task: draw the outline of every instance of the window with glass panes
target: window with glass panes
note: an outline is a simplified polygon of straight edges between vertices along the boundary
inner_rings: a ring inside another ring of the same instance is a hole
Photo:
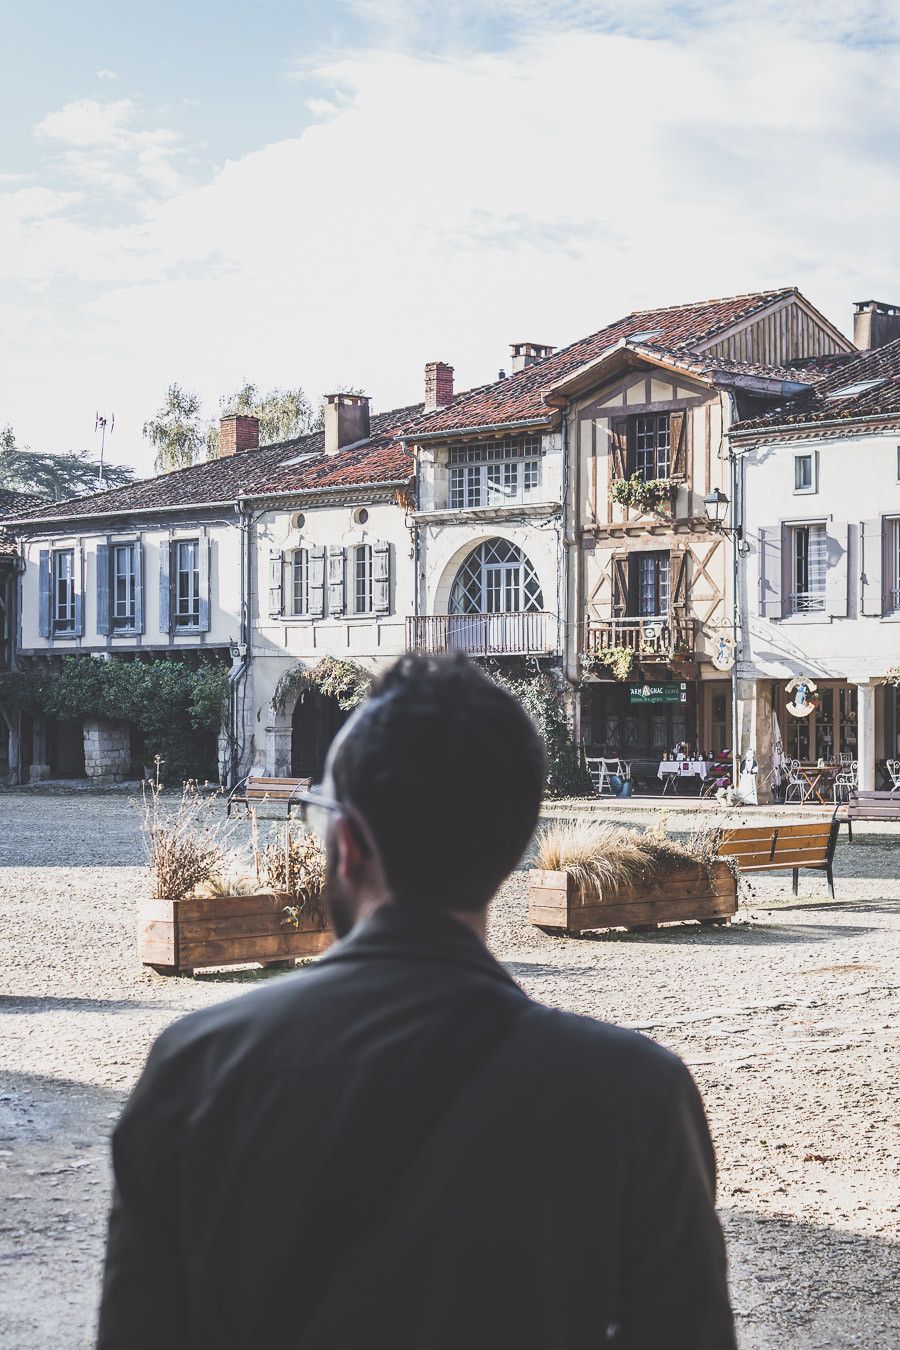
[[[669,591],[670,561],[668,552],[650,552],[636,554],[632,560],[632,566],[636,567],[637,577],[636,594],[638,607],[637,612],[640,617],[666,616],[669,609]]]
[[[827,561],[827,539],[824,523],[790,527],[791,566],[791,610],[795,613],[819,612],[825,609]]]
[[[634,471],[645,481],[668,478],[670,469],[670,420],[667,414],[654,414],[635,417],[633,422]]]
[[[199,540],[178,540],[174,545],[175,577],[175,628],[198,627],[200,619]]]
[[[449,504],[452,509],[461,509],[500,505],[530,499],[539,491],[541,480],[541,437],[512,437],[453,448],[449,452]]]
[[[373,607],[372,562],[372,548],[368,545],[359,545],[352,549],[353,567],[353,584],[354,612],[358,614],[371,612]]]
[[[889,575],[887,579],[888,603],[890,610],[894,612],[900,611],[900,518],[886,520],[889,567]]]
[[[136,620],[136,543],[131,542],[114,545],[112,549],[112,618],[113,628],[118,630],[134,628]]]
[[[291,612],[296,616],[303,616],[309,613],[309,551],[302,547],[291,554]]]
[[[53,628],[56,633],[75,632],[75,555],[73,549],[54,550],[52,564],[53,598]]]

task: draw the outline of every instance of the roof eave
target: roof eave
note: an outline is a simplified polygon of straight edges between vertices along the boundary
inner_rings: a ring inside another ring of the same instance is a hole
[[[325,485],[313,488],[274,490],[241,495],[239,502],[268,501],[302,498],[306,500],[316,496],[334,496],[363,490],[370,491],[376,489],[399,489],[407,486],[415,475],[411,472],[406,478],[383,480],[371,480],[342,484]]]
[[[446,428],[431,432],[412,432],[400,434],[397,438],[402,444],[445,440],[459,437],[479,435],[498,430],[506,431],[536,427],[550,428],[555,420],[555,410],[545,415],[526,419],[500,420],[477,425]]]
[[[742,429],[739,423],[735,424],[729,432],[732,439],[764,438],[773,435],[836,428],[851,428],[856,425],[883,422],[900,424],[900,410],[891,413],[860,415],[851,417],[777,423],[770,426],[755,426]]]
[[[108,509],[101,512],[84,512],[62,516],[18,517],[13,523],[18,526],[22,524],[33,525],[68,523],[75,523],[86,520],[116,519],[124,516],[155,515],[191,511],[221,510],[235,504],[239,497],[229,497],[218,501],[197,503],[191,502],[169,506],[150,506],[124,507],[117,509]]]

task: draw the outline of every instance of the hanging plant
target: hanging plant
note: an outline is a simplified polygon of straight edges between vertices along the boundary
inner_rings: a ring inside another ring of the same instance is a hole
[[[663,515],[662,508],[671,501],[673,486],[672,480],[668,479],[645,480],[637,473],[633,473],[630,477],[613,480],[610,490],[610,496],[612,500],[623,507],[630,508],[641,514],[655,513]]]
[[[330,657],[324,657],[313,666],[308,668],[297,666],[283,674],[277,685],[273,701],[276,711],[283,714],[288,706],[302,699],[309,689],[316,688],[324,695],[334,697],[342,711],[350,711],[363,702],[368,695],[372,681],[372,675],[353,660]]]
[[[896,688],[900,688],[900,666],[895,666],[889,668],[879,682],[885,685],[892,686]]]
[[[636,663],[636,654],[633,648],[621,646],[611,646],[596,652],[591,659],[591,664],[595,673],[602,673],[598,667],[610,673],[615,680],[625,682],[630,678]]]

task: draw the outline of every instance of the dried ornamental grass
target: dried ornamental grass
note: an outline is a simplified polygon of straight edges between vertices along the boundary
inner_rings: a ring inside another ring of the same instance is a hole
[[[290,898],[293,903],[286,907],[287,921],[298,925],[300,913],[314,920],[323,920],[325,915],[325,902],[326,856],[321,844],[311,832],[286,824],[284,832],[271,839],[260,854],[260,869],[269,888]]]
[[[217,799],[200,793],[194,784],[186,784],[179,798],[170,809],[159,784],[144,785],[142,826],[146,856],[151,873],[154,898],[180,900],[193,893],[197,887],[223,872],[227,839],[232,825],[217,812]]]
[[[565,872],[574,879],[584,895],[601,901],[615,898],[623,890],[654,881],[671,869],[691,863],[709,868],[715,857],[715,840],[698,837],[682,844],[657,831],[643,833],[589,820],[569,819],[556,821],[546,827],[539,837],[536,850],[536,865],[545,870]]]

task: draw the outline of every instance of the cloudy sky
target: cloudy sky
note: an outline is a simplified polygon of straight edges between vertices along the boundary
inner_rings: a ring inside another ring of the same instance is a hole
[[[141,426],[173,379],[198,392],[213,413],[220,395],[248,379],[266,387],[301,384],[313,398],[340,384],[365,387],[378,410],[419,399],[427,359],[451,361],[460,387],[495,377],[517,339],[563,345],[632,309],[794,283],[845,330],[854,299],[900,300],[896,228],[900,203],[900,10],[894,0],[734,2],[467,0],[440,6],[425,0],[162,0],[139,6],[96,0],[34,0],[3,12],[4,77],[0,98],[0,420],[35,448],[91,447],[97,409],[117,414],[111,457],[150,469]]]

